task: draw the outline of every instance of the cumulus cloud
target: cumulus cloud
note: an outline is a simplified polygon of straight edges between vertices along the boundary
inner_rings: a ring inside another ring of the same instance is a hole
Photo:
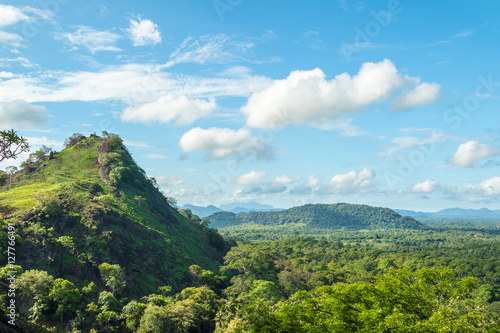
[[[464,200],[472,202],[497,202],[500,198],[500,177],[493,177],[476,184],[464,186],[460,186],[450,187],[446,189],[447,195],[448,193],[450,199],[459,200]]]
[[[122,36],[106,31],[99,31],[87,26],[77,26],[75,32],[59,34],[57,38],[62,39],[72,47],[72,49],[77,50],[80,48],[85,48],[94,55],[98,51],[113,51],[115,52],[122,50],[114,45]]]
[[[43,145],[56,149],[62,148],[64,146],[64,142],[62,141],[55,140],[49,139],[46,137],[26,137],[26,138],[28,142],[31,146],[41,146]]]
[[[338,118],[349,113],[355,112],[374,103],[387,100],[395,89],[419,85],[420,79],[400,74],[393,63],[386,59],[378,63],[364,63],[358,73],[352,77],[345,72],[328,81],[324,72],[318,68],[307,71],[293,71],[285,80],[277,80],[269,87],[252,95],[241,109],[242,113],[247,117],[247,126],[259,128],[273,128],[293,124],[313,124]]]
[[[448,159],[448,162],[454,164],[466,167],[471,167],[475,161],[486,158],[500,155],[500,147],[492,147],[485,144],[481,144],[476,141],[469,141],[458,146],[457,152],[453,156]]]
[[[426,194],[434,192],[440,189],[441,185],[437,181],[433,180],[427,180],[421,183],[418,183],[409,188],[408,191],[409,192],[413,193]]]
[[[162,40],[158,25],[154,23],[148,19],[140,19],[140,17],[137,21],[132,19],[130,20],[130,24],[128,29],[126,29],[127,34],[132,41],[134,46],[138,46],[153,45],[160,43]]]
[[[207,116],[213,111],[218,108],[214,97],[207,100],[201,99],[189,99],[185,96],[175,96],[171,94],[167,94],[153,102],[144,104],[139,106],[126,108],[121,115],[121,119],[125,121],[129,121],[146,123],[157,122],[157,121],[166,123],[175,120],[177,125],[186,125],[190,124],[196,120]]]
[[[432,104],[438,100],[441,86],[435,83],[428,83],[424,82],[415,87],[413,90],[406,92],[399,96],[394,99],[391,104],[393,110],[405,110],[421,106]]]
[[[351,171],[346,174],[340,174],[336,175],[323,186],[322,185],[321,191],[325,193],[340,194],[363,193],[371,191],[378,185],[378,183],[375,178],[375,173],[372,169],[364,168],[358,173]]]
[[[21,100],[15,100],[8,103],[0,102],[0,119],[2,120],[0,124],[0,130],[3,130],[15,128],[38,127],[45,124],[48,120],[47,109],[43,106],[33,105]]]
[[[254,185],[259,184],[266,176],[267,178],[267,172],[263,171],[262,172],[250,171],[252,172],[248,173],[242,175],[236,179],[235,178],[235,183],[239,184],[240,185]]]
[[[310,175],[306,181],[302,184],[299,185],[295,187],[290,190],[290,194],[309,194],[318,190],[319,188],[319,184],[320,184],[323,177],[320,175],[315,175]]]
[[[226,128],[218,128],[214,127],[207,129],[196,127],[185,133],[180,139],[179,144],[184,152],[204,151],[208,153],[209,158],[219,160],[242,153],[252,155],[258,158],[267,159],[271,159],[273,155],[273,149],[257,138],[252,136],[250,130],[243,128],[236,131]]]
[[[276,177],[271,183],[273,184],[280,185],[287,185],[296,182],[300,177],[297,176],[297,177],[292,178],[286,175]]]

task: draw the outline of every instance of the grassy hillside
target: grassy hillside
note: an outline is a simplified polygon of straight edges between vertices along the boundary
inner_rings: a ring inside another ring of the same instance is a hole
[[[251,225],[277,227],[292,227],[304,229],[325,229],[329,230],[340,229],[366,230],[385,229],[421,229],[425,226],[411,217],[404,217],[387,208],[373,207],[365,205],[358,205],[352,204],[341,203],[332,205],[324,204],[310,204],[276,212],[255,212],[251,213],[235,214],[228,212],[221,212],[215,213],[209,216],[212,226],[218,228],[224,228],[236,226],[246,227]]]
[[[67,279],[80,288],[92,281],[101,287],[103,283],[98,268],[101,263],[119,264],[124,272],[126,284],[124,295],[142,296],[155,291],[158,286],[168,285],[179,290],[191,279],[187,267],[194,264],[216,271],[221,260],[225,245],[222,240],[195,221],[186,218],[170,206],[159,190],[155,180],[147,178],[144,171],[138,167],[118,136],[112,135],[104,138],[93,136],[87,138],[75,136],[68,144],[69,148],[57,153],[30,159],[23,164],[23,170],[14,175],[12,182],[6,181],[0,188],[0,245],[2,249],[7,249],[7,223],[14,223],[16,228],[16,264],[22,266],[24,270],[37,269],[46,271],[53,276]],[[1,254],[1,262],[7,262],[5,250]]]

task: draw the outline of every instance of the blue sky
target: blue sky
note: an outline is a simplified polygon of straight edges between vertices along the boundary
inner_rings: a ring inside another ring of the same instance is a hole
[[[497,17],[500,7],[497,1],[472,2],[468,1],[269,1],[254,0],[110,1],[39,0],[41,1],[0,1],[0,129],[15,129],[29,140],[34,150],[44,144],[61,151],[64,139],[75,133],[110,132],[120,134],[140,166],[157,179],[163,191],[181,204],[205,205],[255,201],[285,208],[306,203],[347,202],[426,211],[454,207],[499,209],[500,187],[500,71],[498,64],[500,29]],[[15,161],[2,162],[0,168],[19,164],[26,155]]]

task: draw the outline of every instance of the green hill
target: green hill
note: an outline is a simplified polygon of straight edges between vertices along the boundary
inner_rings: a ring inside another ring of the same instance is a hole
[[[0,245],[3,250],[0,256],[0,262],[7,263],[8,223],[15,224],[16,265],[21,265],[24,271],[31,269],[45,270],[54,277],[67,279],[80,288],[92,281],[102,289],[104,283],[98,267],[101,263],[118,264],[122,268],[126,285],[123,295],[139,297],[155,292],[159,286],[170,286],[178,290],[187,285],[191,278],[187,267],[194,264],[216,272],[227,246],[217,232],[181,215],[167,203],[154,178],[148,178],[143,170],[137,165],[119,137],[115,135],[103,137],[74,135],[67,142],[67,149],[60,152],[47,154],[39,152],[22,164],[23,169],[15,174],[0,187]]]
[[[309,204],[281,211],[265,212],[257,212],[237,214],[229,212],[218,212],[213,214],[208,217],[212,223],[213,228],[221,228],[232,227],[242,225],[256,225],[276,227],[301,227],[307,229],[352,229],[356,230],[393,229],[421,229],[425,226],[411,217],[404,217],[390,209],[385,208],[343,203],[336,204]]]

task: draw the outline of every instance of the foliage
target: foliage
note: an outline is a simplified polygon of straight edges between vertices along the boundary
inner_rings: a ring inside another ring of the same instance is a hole
[[[111,265],[107,263],[103,263],[98,267],[105,284],[111,289],[113,294],[117,291],[121,290],[125,286],[125,282],[122,269],[121,269],[120,265],[116,264],[115,265]]]
[[[9,130],[5,131],[0,131],[0,162],[7,159],[15,159],[23,152],[29,151],[29,146],[27,142],[26,138],[22,137],[23,136],[18,136],[14,130]]]
[[[64,144],[65,148],[69,148],[75,145],[80,142],[86,138],[85,136],[79,133],[75,133],[65,140]]]
[[[56,303],[57,307],[55,315],[60,317],[62,323],[64,315],[69,315],[73,314],[76,310],[76,304],[80,301],[81,297],[79,290],[75,287],[73,283],[67,280],[59,278],[55,280],[52,289],[49,294],[49,297]]]
[[[329,205],[325,204],[309,204],[292,208],[282,211],[256,212],[235,214],[230,212],[218,212],[208,216],[214,227],[221,228],[244,225],[281,226],[301,226],[307,229],[371,229],[422,229],[426,227],[411,217],[404,217],[387,208],[375,207],[343,203]]]

